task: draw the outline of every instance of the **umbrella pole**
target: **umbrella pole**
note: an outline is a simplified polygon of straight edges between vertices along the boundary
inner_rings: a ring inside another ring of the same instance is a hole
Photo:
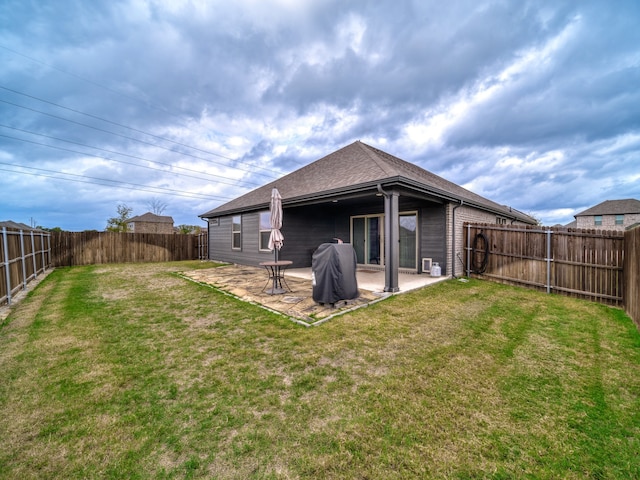
[[[274,295],[277,291],[278,286],[277,281],[277,273],[278,271],[277,266],[274,266],[274,276],[273,281],[272,292]],[[274,247],[274,260],[277,264],[277,253],[278,249]]]

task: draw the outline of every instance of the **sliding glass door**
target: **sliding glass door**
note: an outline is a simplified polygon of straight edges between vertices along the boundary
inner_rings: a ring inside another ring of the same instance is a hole
[[[384,228],[383,215],[367,215],[363,216],[351,217],[351,242],[356,254],[358,265],[384,265]],[[400,231],[399,246],[399,268],[417,269],[417,213],[413,212],[400,213],[399,222]]]
[[[352,245],[355,250],[358,264],[367,265],[379,265],[383,264],[383,254],[384,250],[383,243],[384,231],[382,215],[366,216],[352,217]]]

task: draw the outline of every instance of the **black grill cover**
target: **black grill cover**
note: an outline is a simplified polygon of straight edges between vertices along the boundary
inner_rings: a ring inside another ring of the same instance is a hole
[[[337,244],[326,243],[319,246],[312,256],[313,292],[313,301],[320,303],[333,304],[341,300],[350,300],[359,297],[356,275],[357,260],[355,251],[351,245],[343,243]]]

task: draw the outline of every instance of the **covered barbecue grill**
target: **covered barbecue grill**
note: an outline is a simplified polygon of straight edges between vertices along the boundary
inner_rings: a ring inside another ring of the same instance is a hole
[[[355,251],[350,244],[342,243],[335,244],[325,243],[319,246],[312,256],[312,278],[313,292],[312,297],[315,302],[326,304],[334,304],[338,301],[356,299],[359,295],[356,276],[356,268],[357,260]]]

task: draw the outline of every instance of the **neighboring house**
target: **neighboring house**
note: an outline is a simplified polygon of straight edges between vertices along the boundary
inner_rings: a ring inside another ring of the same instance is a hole
[[[640,222],[640,200],[634,199],[623,199],[621,200],[607,200],[586,210],[575,215],[576,221],[569,224],[575,228],[588,229],[624,230]]]
[[[174,221],[171,216],[164,216],[156,215],[150,212],[148,212],[142,215],[133,217],[127,221],[128,231],[134,233],[162,233],[167,234],[174,233],[173,225]]]
[[[9,220],[8,221],[4,221],[0,222],[0,228],[5,227],[8,229],[16,230],[31,231],[40,231],[39,229],[35,228],[32,227],[23,223],[16,222]]]
[[[269,207],[272,188],[278,188],[283,200],[283,226],[281,230],[285,238],[279,258],[293,261],[293,267],[311,267],[312,254],[321,243],[335,242],[338,238],[353,245],[360,267],[385,269],[385,291],[398,291],[398,271],[422,273],[422,259],[427,257],[440,264],[443,275],[462,273],[463,243],[463,222],[537,224],[534,219],[518,211],[488,200],[421,168],[361,142],[357,141],[281,178],[201,215],[209,227],[209,259],[252,265],[274,258],[267,246],[269,237]]]

